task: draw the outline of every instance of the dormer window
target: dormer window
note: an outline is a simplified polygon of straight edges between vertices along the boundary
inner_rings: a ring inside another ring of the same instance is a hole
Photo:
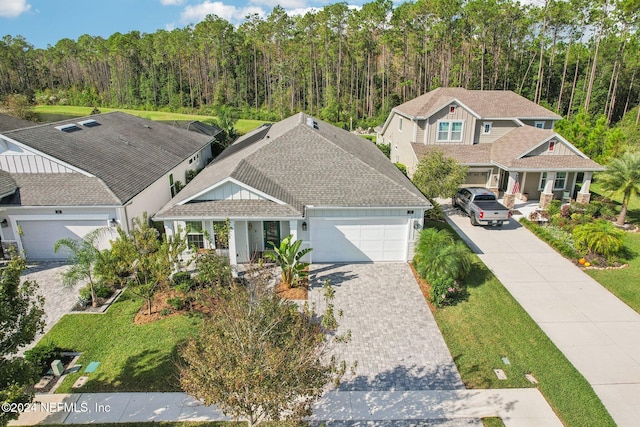
[[[554,151],[556,141],[554,140],[553,140],[549,142],[549,146],[548,151],[552,152],[553,151]]]
[[[490,134],[491,132],[492,126],[492,122],[484,122],[483,124],[482,133],[486,135]]]
[[[456,111],[457,106],[455,105],[450,105],[449,108],[449,114],[454,114]]]
[[[543,121],[537,121],[533,123],[535,127],[540,129],[544,129],[545,125],[545,122]]]

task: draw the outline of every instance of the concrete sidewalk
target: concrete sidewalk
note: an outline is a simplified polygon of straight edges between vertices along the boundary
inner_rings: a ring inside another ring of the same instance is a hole
[[[640,315],[613,295],[574,264],[563,257],[514,220],[500,228],[471,226],[468,218],[445,204],[448,221],[471,246],[480,258],[592,386],[619,426],[638,426],[640,418],[640,320]]]
[[[357,425],[377,425],[367,421],[372,420],[389,425],[408,421],[419,422],[437,421],[439,426],[443,420],[448,420],[447,426],[467,426],[468,420],[486,417],[501,417],[506,427],[561,427],[562,425],[537,389],[525,389],[420,391],[329,391],[315,406],[312,424],[324,423],[329,426],[347,421],[364,422]],[[85,393],[81,394],[54,394],[38,395],[34,404],[16,421],[12,421],[9,425],[120,423],[124,422],[165,421],[215,421],[232,420],[214,407],[205,407],[202,403],[183,393]]]

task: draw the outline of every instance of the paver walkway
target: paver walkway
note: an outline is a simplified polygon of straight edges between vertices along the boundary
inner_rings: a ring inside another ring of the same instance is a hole
[[[640,315],[613,295],[574,264],[563,257],[514,220],[501,228],[474,227],[469,224],[469,219],[458,211],[453,211],[450,206],[444,206],[448,220],[521,305],[592,386],[618,425],[622,427],[640,425]]]
[[[344,317],[338,320],[341,327],[339,331],[350,330],[352,339],[336,356],[350,364],[357,362],[357,377],[344,380],[339,390],[369,391],[436,390],[465,389],[452,357],[408,265],[403,263],[338,264],[313,265],[310,273],[312,286],[309,299],[322,312],[323,306],[321,283],[327,278],[335,289],[335,307],[344,311]]]

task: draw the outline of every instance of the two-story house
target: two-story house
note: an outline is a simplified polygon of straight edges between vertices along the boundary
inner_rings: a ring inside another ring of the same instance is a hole
[[[178,192],[178,182],[185,182],[186,172],[203,168],[211,157],[211,143],[214,138],[201,130],[192,131],[118,112],[113,112],[47,124],[21,123],[28,126],[0,132],[0,237],[3,243],[15,246],[30,260],[65,259],[69,253],[54,252],[55,242],[63,238],[80,239],[94,229],[121,226],[126,232],[131,228],[133,219],[147,212],[150,218]]]
[[[602,166],[590,159],[568,141],[554,131],[554,124],[562,117],[511,91],[484,91],[459,88],[438,88],[394,108],[381,128],[377,129],[377,142],[391,145],[391,160],[406,165],[410,177],[421,159],[435,149],[441,150],[447,157],[451,157],[469,168],[465,186],[482,186],[504,196],[504,204],[512,208],[516,198],[538,200],[543,208],[554,198],[572,198],[587,204],[590,199],[589,189],[593,172],[604,170]]]

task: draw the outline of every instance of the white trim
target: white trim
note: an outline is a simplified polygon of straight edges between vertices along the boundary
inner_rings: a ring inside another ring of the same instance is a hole
[[[512,118],[512,121],[519,125],[521,127],[523,127],[527,125],[519,119],[518,118],[514,118],[513,120]]]
[[[0,139],[3,139],[12,143],[24,149],[29,152],[43,157],[49,160],[59,164],[74,171],[89,177],[95,177],[95,175],[83,170],[76,167],[57,158],[50,155],[44,153],[25,144],[18,141],[12,139],[4,135],[0,135]]]
[[[546,173],[553,172],[554,174],[554,183],[552,189],[552,191],[562,191],[566,190],[567,184],[567,180],[569,171],[563,170],[561,171],[545,171],[540,174],[540,177],[538,189],[540,191],[544,191],[544,186],[542,186],[543,175]],[[555,186],[555,182],[558,178],[558,173],[563,173],[565,174],[564,181],[564,186],[560,188]],[[547,180],[545,177],[545,182],[546,184]]]
[[[426,115],[426,119],[432,116],[443,109],[443,108],[447,107],[453,103],[457,103],[461,107],[462,107],[473,116],[477,119],[481,119],[481,116],[474,111],[456,98],[451,98],[447,102],[432,110]],[[447,114],[449,114],[448,112],[447,110]]]
[[[281,205],[285,205],[286,203],[272,196],[267,194],[231,177],[228,177],[187,198],[175,204],[178,205],[183,205],[201,196],[206,193],[215,189],[229,182],[237,185],[266,199]]]
[[[545,126],[545,121],[534,121],[534,127],[538,129],[545,129],[544,124]],[[542,126],[537,126],[540,125]]]

